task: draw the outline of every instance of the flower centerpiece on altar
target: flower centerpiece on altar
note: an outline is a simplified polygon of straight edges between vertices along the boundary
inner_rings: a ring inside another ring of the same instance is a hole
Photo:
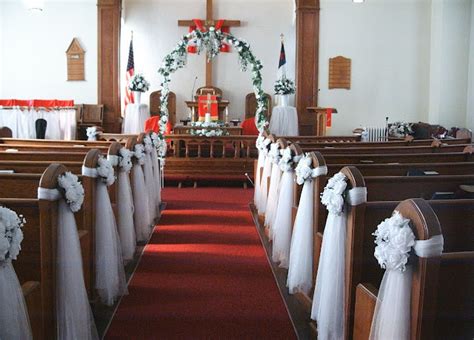
[[[129,89],[134,92],[135,103],[140,104],[141,98],[141,93],[145,92],[149,90],[150,84],[141,73],[136,73],[133,77],[129,84]]]
[[[396,123],[389,124],[388,133],[389,137],[402,138],[413,133],[412,125],[414,125],[412,123],[402,122],[394,122]]]
[[[201,122],[193,122],[191,125],[197,129],[191,129],[190,132],[191,135],[196,136],[214,137],[225,136],[229,135],[229,133],[225,127],[225,124],[222,122],[216,121],[218,122]]]
[[[282,106],[288,106],[289,100],[289,96],[295,94],[296,89],[294,81],[290,79],[285,76],[283,76],[277,80],[274,85],[274,89],[275,95],[278,95],[280,99],[279,101],[279,105]]]

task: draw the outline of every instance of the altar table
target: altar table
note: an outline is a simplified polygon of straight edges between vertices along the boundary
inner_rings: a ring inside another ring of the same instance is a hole
[[[287,106],[275,106],[272,111],[272,114],[269,128],[271,133],[280,136],[298,136],[298,120],[297,111],[295,107]]]
[[[150,113],[149,108],[147,104],[128,104],[126,110],[124,120],[122,133],[127,134],[137,134],[145,131],[145,121],[150,117]]]
[[[29,107],[17,107],[5,108],[0,106],[0,126],[11,128],[13,138],[32,139],[36,139],[36,131],[35,124],[36,120],[41,118],[46,120],[47,124],[45,139],[68,140],[74,140],[76,137],[76,110],[73,108],[55,108],[49,109]]]

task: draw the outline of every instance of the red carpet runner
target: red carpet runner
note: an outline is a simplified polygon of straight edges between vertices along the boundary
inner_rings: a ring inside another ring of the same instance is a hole
[[[185,339],[292,339],[296,337],[285,307],[275,282],[250,214],[248,203],[253,195],[251,190],[223,188],[179,189],[165,188],[164,195],[167,207],[147,247],[129,287],[129,295],[124,297],[106,335],[107,339],[127,338],[154,339],[167,339],[174,338]]]

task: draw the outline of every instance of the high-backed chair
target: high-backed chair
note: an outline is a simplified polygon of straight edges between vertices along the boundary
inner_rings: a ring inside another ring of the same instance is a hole
[[[255,113],[257,108],[257,101],[255,95],[255,93],[250,93],[246,95],[245,106],[245,119],[255,117]],[[272,99],[270,95],[266,93],[265,92],[265,97],[267,101],[267,110],[265,113],[267,116],[269,121],[271,115],[272,109]]]
[[[150,116],[160,116],[160,110],[161,100],[160,102],[161,94],[161,90],[151,92],[150,97],[149,105],[150,109]],[[169,119],[171,127],[174,127],[176,120],[176,94],[170,91],[168,99],[168,103]]]
[[[12,138],[12,131],[9,127],[3,126],[5,127],[0,127],[0,138]]]
[[[78,118],[77,131],[78,139],[87,139],[86,132],[86,128],[93,126],[98,126],[102,127],[103,123],[104,109],[104,105],[88,104],[81,104],[76,106],[77,113]]]
[[[218,99],[222,99],[222,90],[219,88],[211,86],[205,86],[198,88],[196,91],[195,100],[197,100],[198,96],[207,95],[207,94],[214,95],[218,97]]]

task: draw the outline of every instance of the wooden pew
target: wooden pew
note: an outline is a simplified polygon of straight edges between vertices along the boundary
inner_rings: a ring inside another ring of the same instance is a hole
[[[73,140],[59,140],[37,139],[27,139],[5,138],[0,138],[0,144],[5,145],[15,145],[20,146],[18,145],[29,146],[49,146],[47,145],[55,146],[60,145],[70,147],[78,146],[95,147],[108,147],[111,142],[107,141],[95,141]]]
[[[426,239],[442,231],[445,242],[444,251],[440,258],[420,259],[410,262],[415,266],[412,293],[411,324],[411,339],[434,338],[438,339],[457,338],[471,338],[474,334],[474,311],[471,304],[474,299],[474,230],[471,223],[474,217],[474,200],[423,201],[418,199],[401,202],[369,202],[363,207],[354,209],[350,214],[353,222],[358,221],[358,225],[349,224],[348,230],[355,231],[352,239],[347,239],[350,244],[359,246],[353,253],[352,265],[346,266],[346,272],[351,279],[347,284],[346,292],[353,294],[347,309],[347,326],[354,317],[354,327],[348,331],[348,338],[351,334],[354,339],[367,339],[370,332],[372,317],[375,308],[377,293],[384,272],[379,266],[373,254],[375,246],[373,233],[380,222],[391,215],[393,209],[400,211],[403,216],[411,219],[417,239]]]
[[[34,152],[56,152],[79,153],[83,153],[93,148],[98,149],[104,152],[109,148],[110,144],[106,145],[98,146],[91,145],[91,146],[84,145],[76,147],[74,146],[66,146],[58,144],[50,145],[27,145],[5,144],[0,144],[0,151],[12,150]]]
[[[94,255],[94,246],[95,196],[95,179],[81,176],[79,171],[78,176],[84,187],[85,195],[84,202],[81,211],[76,214],[78,229],[86,231],[84,238],[81,238],[81,244],[84,267],[84,277],[86,282],[86,286],[89,296],[93,297],[93,288],[95,270]],[[37,197],[37,189],[42,175],[41,170],[44,163],[35,168],[36,173],[30,173],[0,174],[0,197],[19,198],[25,198],[29,199]],[[98,150],[92,150],[86,155],[80,155],[84,166],[91,167],[97,162]],[[35,153],[30,153],[30,155],[35,155]]]
[[[55,307],[56,285],[55,275],[57,219],[58,205],[57,201],[40,200],[36,198],[38,187],[49,189],[57,189],[57,177],[67,170],[64,166],[53,164],[45,170],[42,175],[10,175],[22,177],[16,182],[29,181],[34,185],[32,196],[20,191],[26,189],[26,184],[22,185],[14,191],[4,193],[5,178],[2,174],[0,181],[2,191],[0,195],[0,205],[5,206],[24,216],[27,222],[23,228],[24,238],[20,255],[17,260],[13,262],[14,267],[25,294],[33,333],[35,339],[53,339],[56,335]],[[88,241],[89,235],[86,230],[79,230],[81,246]],[[18,194],[18,196],[31,196],[30,198],[11,198],[11,194]]]

